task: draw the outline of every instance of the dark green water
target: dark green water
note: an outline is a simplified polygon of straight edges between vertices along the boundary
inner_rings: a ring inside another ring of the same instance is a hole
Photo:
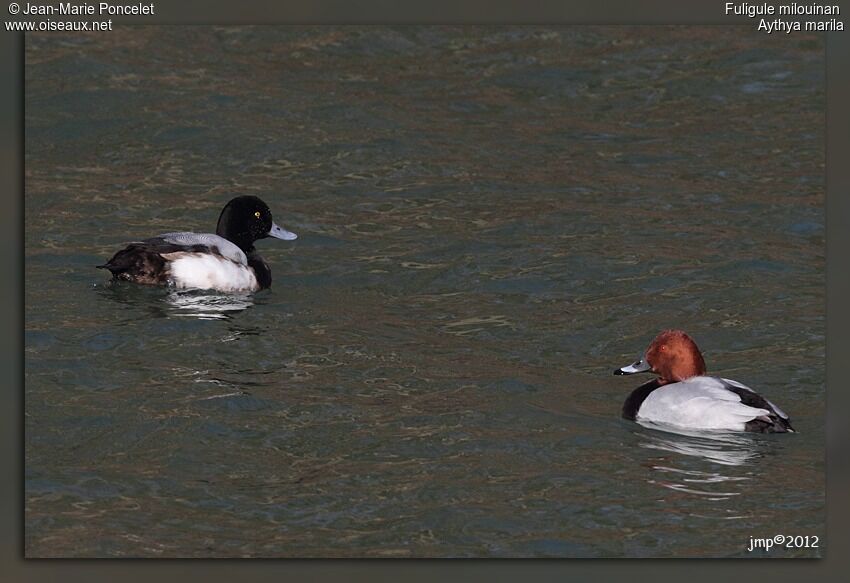
[[[364,556],[407,557],[820,556],[824,540],[824,55],[819,36],[767,36],[747,27],[138,27],[95,35],[29,34],[26,43],[26,416],[25,549],[28,557]],[[275,278],[270,291],[239,297],[110,285],[94,267],[128,241],[174,230],[212,231],[223,203],[237,193],[266,199],[277,221],[301,235],[295,243],[259,242]],[[749,384],[791,413],[798,435],[683,436],[656,431],[619,419],[623,398],[645,378],[611,376],[668,326],[686,329],[703,348],[710,371]],[[820,536],[821,548],[748,553],[749,538],[778,535]]]

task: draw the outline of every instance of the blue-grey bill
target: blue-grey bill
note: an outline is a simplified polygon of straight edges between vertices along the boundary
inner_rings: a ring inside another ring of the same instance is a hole
[[[298,238],[296,234],[281,227],[274,223],[273,223],[271,228],[269,232],[269,236],[283,240],[294,240]]]
[[[651,370],[651,367],[644,357],[632,364],[618,369],[615,369],[614,374],[621,375],[635,374],[636,373],[645,372]]]

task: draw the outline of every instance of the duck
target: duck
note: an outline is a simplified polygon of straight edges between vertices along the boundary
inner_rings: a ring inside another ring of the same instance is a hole
[[[226,292],[253,292],[271,287],[272,280],[270,267],[253,246],[256,241],[268,237],[289,241],[296,239],[297,235],[275,224],[268,205],[257,196],[239,196],[230,200],[221,211],[215,233],[170,232],[140,241],[132,242],[116,253],[104,264],[95,267],[111,271],[113,281],[125,281],[149,285],[165,285],[182,289],[199,289]]]
[[[765,433],[794,433],[790,419],[784,411],[767,399],[740,382],[715,376],[707,376],[705,361],[695,341],[682,330],[670,329],[658,334],[640,359],[634,363],[614,370],[614,375],[628,375],[644,372],[656,373],[658,377],[636,388],[626,399],[622,409],[622,417],[629,420],[686,429]]]

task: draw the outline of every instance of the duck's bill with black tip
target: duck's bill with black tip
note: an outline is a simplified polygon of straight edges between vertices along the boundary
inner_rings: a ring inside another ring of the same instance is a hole
[[[647,361],[645,356],[641,356],[635,363],[614,370],[613,375],[628,375],[638,373],[651,371],[652,367]]]
[[[293,232],[287,230],[281,227],[274,223],[272,223],[272,226],[267,236],[279,239],[288,241],[297,239],[298,235]]]

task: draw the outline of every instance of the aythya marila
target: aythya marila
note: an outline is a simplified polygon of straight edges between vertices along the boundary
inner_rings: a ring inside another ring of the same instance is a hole
[[[205,233],[175,232],[132,243],[117,253],[105,264],[96,267],[109,269],[114,279],[150,285],[170,285],[180,288],[212,289],[225,292],[254,291],[271,287],[271,269],[254,247],[254,242],[262,238],[271,237],[284,240],[295,240],[297,235],[274,224],[269,207],[256,196],[239,196],[229,201],[220,214],[215,234]]]

